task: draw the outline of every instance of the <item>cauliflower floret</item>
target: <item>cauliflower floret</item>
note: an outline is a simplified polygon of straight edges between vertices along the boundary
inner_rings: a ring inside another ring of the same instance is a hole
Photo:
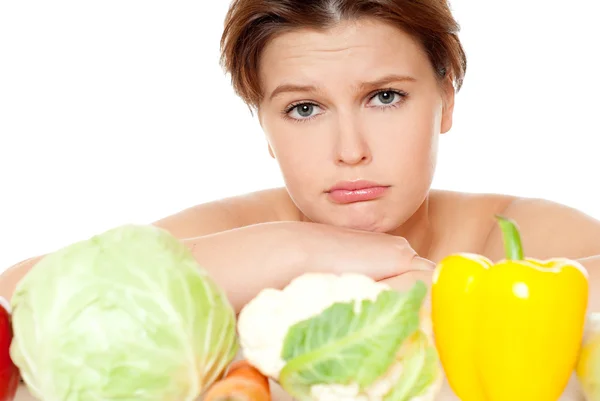
[[[353,303],[354,313],[359,314],[363,299],[375,302],[382,291],[391,289],[388,285],[375,281],[364,275],[348,273],[339,275],[318,273],[307,273],[295,279],[284,290],[266,289],[259,293],[241,312],[238,319],[238,329],[242,350],[245,358],[264,374],[278,381],[282,370],[286,364],[281,355],[286,337],[291,326],[319,315],[335,303]],[[425,349],[433,346],[433,335],[429,316],[425,308],[420,308],[419,329],[411,338],[407,339],[397,351],[395,360],[380,377],[366,389],[361,390],[358,383],[338,384],[314,384],[310,386],[310,399],[317,401],[381,401],[403,380],[408,392],[422,374],[428,374],[433,382],[428,385],[425,393],[412,398],[411,401],[426,401],[433,400],[441,387],[442,379],[441,368],[437,359],[433,361],[437,364],[432,369],[431,360],[424,362]],[[405,371],[406,361],[412,359],[412,371]]]
[[[307,273],[293,280],[283,290],[265,289],[243,308],[238,318],[238,331],[240,335],[240,342],[245,358],[264,374],[275,379],[279,379],[279,374],[285,363],[281,356],[284,340],[289,328],[299,322],[319,314],[336,302],[355,302],[355,311],[359,312],[361,301],[366,299],[374,301],[381,291],[389,289],[386,284],[375,281],[364,275],[349,273],[339,275],[320,273]]]

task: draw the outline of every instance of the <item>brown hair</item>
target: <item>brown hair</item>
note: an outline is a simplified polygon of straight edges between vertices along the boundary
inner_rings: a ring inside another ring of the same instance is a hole
[[[457,90],[461,88],[466,70],[466,56],[457,35],[460,27],[453,17],[447,0],[233,0],[226,17],[224,29],[221,40],[221,63],[226,72],[230,73],[234,90],[249,106],[257,107],[262,97],[258,74],[259,58],[264,47],[273,36],[293,28],[305,28],[324,29],[343,19],[356,19],[362,17],[375,17],[392,24],[412,35],[422,44],[439,79],[451,78]]]

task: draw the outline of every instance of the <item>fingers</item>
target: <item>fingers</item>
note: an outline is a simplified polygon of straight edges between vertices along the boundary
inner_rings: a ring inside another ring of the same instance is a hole
[[[435,263],[419,256],[415,250],[413,249],[405,238],[388,235],[385,238],[384,244],[388,248],[380,254],[386,258],[387,262],[381,263],[382,270],[377,278],[379,280],[395,277],[409,272],[418,271],[432,271],[436,268]]]
[[[381,280],[392,280],[402,276],[404,276],[404,280],[410,280],[409,278],[413,276],[419,277],[419,273],[426,273],[421,276],[426,277],[433,272],[436,266],[434,262],[415,255],[408,259],[398,261],[392,272],[388,271],[386,276],[381,276],[376,279]]]
[[[406,239],[402,237],[393,237],[396,253],[395,258],[396,264],[395,268],[396,272],[394,275],[401,274],[411,271],[430,271],[435,269],[435,263],[429,260],[419,256]]]
[[[411,261],[407,269],[409,271],[421,271],[430,272],[434,270],[436,266],[434,262],[418,256],[415,256]]]

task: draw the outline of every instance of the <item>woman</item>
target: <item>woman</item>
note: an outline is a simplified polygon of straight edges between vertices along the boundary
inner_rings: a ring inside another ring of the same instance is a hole
[[[154,223],[181,239],[227,292],[237,311],[264,287],[282,287],[293,278],[306,271],[359,272],[400,288],[412,285],[416,279],[430,281],[435,263],[452,252],[477,252],[497,261],[504,254],[494,215],[500,213],[519,223],[529,257],[563,256],[579,260],[589,271],[591,288],[590,309],[599,311],[600,223],[575,210],[548,201],[499,195],[477,195],[431,190],[439,136],[451,130],[455,93],[460,89],[467,65],[457,33],[458,28],[444,0],[311,0],[235,0],[228,13],[222,43],[224,65],[232,77],[233,86],[242,99],[256,111],[267,138],[271,156],[278,161],[287,186],[195,206]],[[0,279],[0,295],[9,299],[18,281],[40,260],[38,256],[9,269]]]
[[[589,271],[591,287],[590,309],[599,310],[600,223],[579,211],[548,201],[499,195],[477,195],[430,190],[435,168],[438,136],[451,130],[455,93],[459,90],[466,70],[466,59],[457,34],[459,28],[444,0],[314,0],[307,2],[288,0],[235,0],[228,13],[222,41],[222,59],[237,93],[257,114],[269,144],[269,152],[278,162],[287,186],[195,206],[156,222],[186,243],[227,292],[237,311],[264,287],[281,287],[303,271],[359,272],[401,288],[419,279],[430,281],[434,264],[447,254],[460,251],[481,253],[496,261],[504,254],[494,215],[500,213],[518,222],[530,257],[563,256],[579,260]],[[40,257],[28,260],[6,271],[0,279],[0,295],[10,298],[16,284]]]

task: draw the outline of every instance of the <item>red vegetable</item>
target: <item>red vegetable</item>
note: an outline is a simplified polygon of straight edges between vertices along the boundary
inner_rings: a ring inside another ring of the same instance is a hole
[[[6,302],[4,298],[0,297],[0,401],[13,401],[16,395],[20,377],[18,368],[15,366],[10,357],[9,350],[13,335],[11,324],[10,314],[7,308],[8,303]]]

